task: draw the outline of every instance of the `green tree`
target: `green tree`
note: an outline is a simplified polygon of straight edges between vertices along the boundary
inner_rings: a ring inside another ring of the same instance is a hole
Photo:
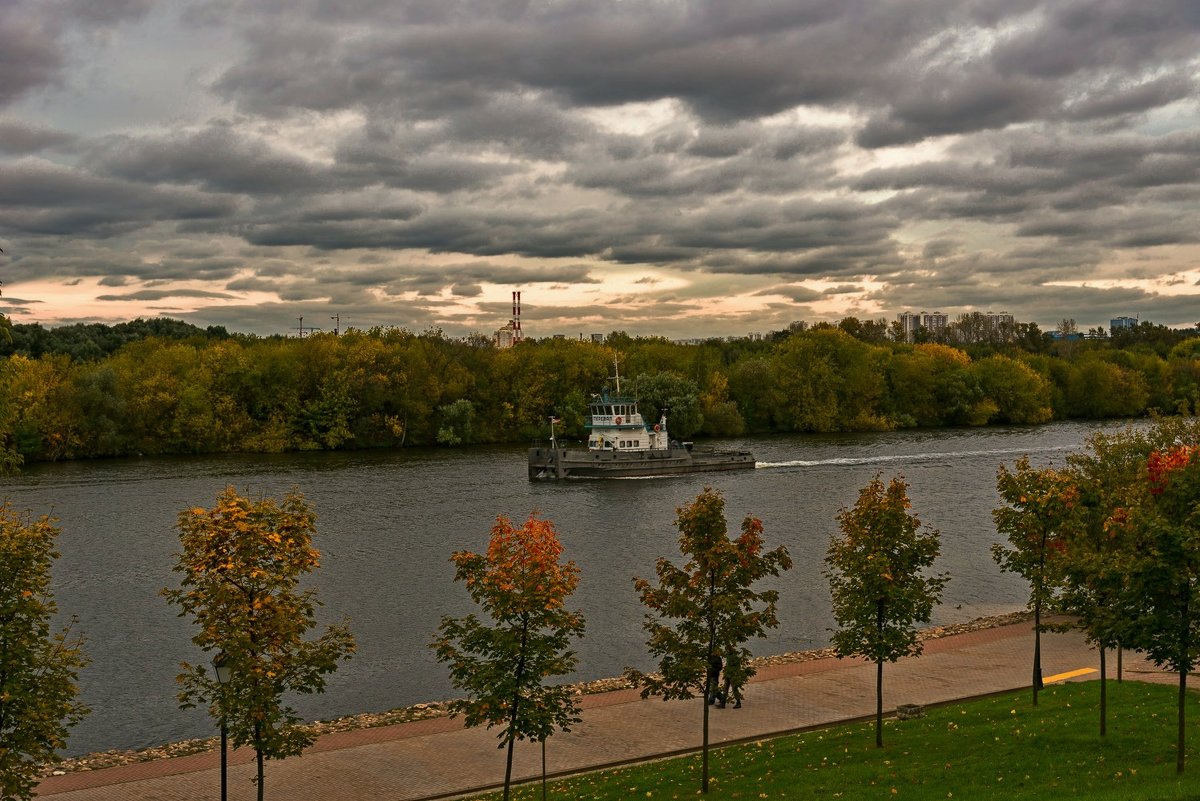
[[[182,548],[173,570],[181,575],[181,589],[164,589],[162,593],[200,628],[191,641],[203,650],[224,654],[231,679],[221,685],[203,664],[183,664],[184,672],[178,676],[180,705],[188,709],[208,702],[210,715],[226,723],[234,746],[249,745],[256,751],[258,799],[262,801],[264,790],[264,758],[276,759],[299,754],[313,741],[314,733],[282,699],[284,692],[322,693],[327,675],[354,652],[354,640],[346,625],[331,625],[321,637],[311,641],[304,637],[316,625],[315,612],[320,604],[313,589],[299,590],[300,580],[319,566],[319,553],[312,545],[316,517],[299,493],[291,492],[279,503],[267,497],[254,503],[228,486],[212,509],[195,508],[181,512],[178,525]]]
[[[667,411],[669,428],[673,435],[682,438],[690,436],[699,431],[703,424],[700,393],[695,382],[671,372],[660,372],[652,374],[643,373],[630,382],[629,390],[639,401],[639,407],[645,421],[650,425],[657,422],[662,412]]]
[[[1160,667],[1168,667],[1178,675],[1178,697],[1177,772],[1183,773],[1185,764],[1185,716],[1188,674],[1200,663],[1200,446],[1193,440],[1153,450],[1147,458],[1143,481],[1124,522],[1131,527],[1138,546],[1128,565],[1129,593],[1140,599],[1141,613],[1137,621],[1137,645]]]
[[[862,491],[853,509],[842,508],[838,516],[843,537],[831,536],[824,572],[830,583],[834,618],[840,627],[831,639],[839,657],[860,656],[876,663],[876,746],[882,748],[883,670],[885,661],[894,662],[903,656],[920,654],[922,647],[914,624],[927,623],[948,579],[947,575],[923,575],[941,551],[937,530],[922,530],[918,517],[908,512],[907,482],[896,476],[885,487],[879,474]]]
[[[451,682],[469,696],[450,703],[451,713],[464,715],[466,726],[501,726],[500,741],[507,750],[503,799],[510,798],[513,751],[515,740],[545,741],[557,728],[566,731],[579,720],[577,702],[566,685],[546,686],[546,678],[568,675],[574,668],[578,657],[569,649],[570,639],[583,636],[584,618],[564,606],[578,584],[578,569],[573,562],[560,563],[562,548],[552,522],[531,516],[519,529],[501,515],[493,527],[486,555],[458,551],[451,556],[456,568],[456,580],[463,582],[472,599],[495,624],[490,627],[473,614],[460,618],[443,617],[433,645],[438,661],[449,663]]]
[[[459,399],[438,409],[443,424],[439,429],[437,435],[437,443],[444,445],[453,446],[474,441],[474,428],[475,412],[472,403],[466,399]]]
[[[777,576],[792,565],[784,546],[765,552],[760,520],[747,516],[743,521],[739,538],[729,539],[721,494],[706,486],[693,503],[677,509],[680,553],[687,559],[682,569],[663,557],[656,561],[657,584],[635,577],[634,585],[647,612],[643,627],[649,636],[647,647],[660,664],[657,676],[627,668],[626,676],[642,689],[642,698],[660,694],[664,700],[701,698],[708,699],[716,688],[711,685],[708,666],[712,657],[736,651],[744,668],[743,680],[752,674],[746,642],[777,626],[777,590],[753,590],[754,583],[767,576]],[[709,708],[704,703],[702,727],[702,792],[708,793]]]
[[[996,411],[991,420],[995,422],[1027,425],[1045,423],[1052,419],[1053,413],[1050,402],[1050,386],[1048,381],[1031,368],[1019,361],[1003,355],[996,355],[976,361],[972,366],[984,395],[995,404]]]
[[[1051,628],[1042,622],[1042,613],[1055,608],[1063,587],[1065,563],[1065,538],[1078,507],[1078,490],[1074,479],[1069,472],[1052,468],[1034,469],[1026,456],[1015,462],[1015,472],[1002,465],[998,471],[997,486],[1000,495],[1007,505],[992,511],[998,533],[1006,535],[1009,547],[994,543],[991,550],[993,559],[1003,570],[1016,573],[1029,582],[1030,593],[1027,605],[1034,613],[1034,629],[1035,639],[1032,674],[1033,706],[1038,704],[1038,694],[1042,687],[1041,652],[1041,633]]]
[[[1130,594],[1127,580],[1128,558],[1137,546],[1127,522],[1130,489],[1136,487],[1144,469],[1148,447],[1146,439],[1140,432],[1125,431],[1113,434],[1095,433],[1087,441],[1087,453],[1068,455],[1068,468],[1078,493],[1078,512],[1065,529],[1064,584],[1060,603],[1062,610],[1076,617],[1078,626],[1099,651],[1100,736],[1105,736],[1107,727],[1107,651],[1117,649],[1120,666],[1120,649],[1133,641],[1140,600]]]
[[[1097,419],[1113,417],[1129,417],[1145,412],[1148,393],[1145,380],[1142,375],[1089,355],[1074,364],[1068,376],[1066,390],[1067,411],[1070,416]]]
[[[5,502],[0,508],[0,799],[32,799],[43,765],[59,760],[57,752],[64,747],[69,728],[79,722],[89,710],[76,699],[78,671],[88,663],[82,649],[82,638],[67,629],[51,634],[51,620],[57,611],[51,588],[51,565],[58,556],[53,547],[58,530],[46,516],[32,521]]]

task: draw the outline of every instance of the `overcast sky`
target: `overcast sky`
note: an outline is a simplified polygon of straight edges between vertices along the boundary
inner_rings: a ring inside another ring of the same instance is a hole
[[[305,327],[396,325],[419,331],[436,324],[452,335],[493,331],[509,319],[511,291],[522,290],[526,336],[612,331],[685,337],[769,332],[797,320],[894,317],[899,311],[1006,311],[1049,328],[1065,316],[1088,328],[1124,314],[1176,326],[1200,322],[1200,3],[1195,0],[441,0],[0,0],[0,311],[16,322],[118,321],[156,314],[264,334]]]

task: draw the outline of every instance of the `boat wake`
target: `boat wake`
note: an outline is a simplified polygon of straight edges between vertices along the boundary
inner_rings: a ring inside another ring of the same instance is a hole
[[[904,454],[877,455],[858,457],[847,457],[811,460],[793,460],[777,462],[760,461],[756,464],[757,469],[767,469],[830,466],[851,466],[880,464],[929,462],[991,456],[1029,455],[1077,450],[1079,446],[1069,445],[1035,448],[1013,448]]]

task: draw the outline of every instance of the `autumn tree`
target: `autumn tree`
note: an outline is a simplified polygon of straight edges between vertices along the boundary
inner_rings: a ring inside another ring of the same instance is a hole
[[[457,581],[462,581],[470,596],[492,622],[490,626],[472,613],[462,618],[443,617],[433,645],[438,661],[448,663],[453,684],[468,696],[450,703],[450,712],[463,715],[467,726],[500,726],[501,747],[507,748],[503,799],[510,797],[514,742],[523,739],[544,742],[557,728],[566,731],[579,720],[577,701],[566,685],[545,685],[547,679],[572,673],[578,659],[569,646],[571,640],[584,634],[583,616],[566,608],[566,601],[578,585],[579,572],[574,562],[560,562],[562,547],[553,523],[531,515],[521,528],[500,515],[492,529],[486,554],[459,551],[452,555]]]
[[[900,477],[893,478],[885,487],[879,474],[863,489],[853,509],[842,508],[838,517],[843,536],[833,536],[827,553],[825,574],[830,583],[834,618],[840,628],[833,634],[832,643],[839,657],[858,656],[876,663],[876,745],[882,748],[883,672],[884,662],[894,662],[903,656],[920,654],[922,647],[914,624],[928,622],[934,607],[938,604],[948,575],[924,575],[940,552],[939,532],[931,529],[922,531],[919,519],[908,511],[907,483]]]
[[[1193,441],[1153,450],[1148,456],[1142,485],[1145,491],[1133,504],[1124,523],[1132,528],[1137,542],[1135,554],[1128,562],[1129,593],[1140,599],[1141,613],[1137,620],[1137,644],[1159,667],[1168,667],[1178,674],[1177,747],[1177,771],[1183,773],[1185,761],[1185,719],[1187,676],[1200,662],[1200,447]]]
[[[753,587],[762,577],[777,576],[792,565],[784,546],[764,552],[762,521],[748,516],[742,521],[741,534],[735,539],[728,538],[723,496],[707,486],[690,505],[676,509],[680,551],[686,560],[682,568],[662,557],[655,564],[657,584],[635,577],[635,588],[648,610],[643,627],[647,633],[650,653],[658,659],[658,674],[650,675],[628,668],[625,675],[642,689],[642,698],[660,694],[664,700],[712,697],[714,690],[708,668],[712,656],[736,654],[743,671],[742,681],[753,674],[745,642],[777,626],[776,606],[779,593],[774,590],[756,591]],[[702,792],[708,792],[709,707],[704,703],[702,723]]]
[[[998,533],[1006,536],[1009,545],[993,544],[992,557],[1002,570],[1017,573],[1029,583],[1030,592],[1027,605],[1034,614],[1034,645],[1032,675],[1032,700],[1035,707],[1042,687],[1041,651],[1041,633],[1054,628],[1043,623],[1043,613],[1055,608],[1064,582],[1066,532],[1078,506],[1078,490],[1074,479],[1068,472],[1049,467],[1038,469],[1031,466],[1026,456],[1016,462],[1012,471],[1002,465],[998,471],[997,488],[1006,505],[992,511]]]
[[[1116,650],[1119,680],[1122,648],[1131,643],[1135,635],[1140,599],[1130,593],[1128,585],[1128,559],[1138,547],[1129,523],[1128,507],[1132,491],[1138,489],[1150,444],[1142,433],[1128,430],[1111,434],[1096,432],[1087,439],[1087,452],[1068,455],[1068,469],[1078,493],[1078,510],[1065,530],[1064,581],[1060,603],[1062,609],[1076,618],[1076,625],[1099,650],[1100,678],[1098,683],[1100,696],[1099,733],[1104,737],[1107,729],[1107,651]]]
[[[312,546],[316,517],[301,495],[293,490],[280,503],[268,497],[253,502],[228,486],[212,509],[195,508],[181,512],[178,524],[182,549],[173,571],[181,574],[181,589],[165,589],[162,593],[200,628],[191,640],[204,651],[224,654],[231,678],[222,685],[207,669],[208,660],[198,664],[183,663],[184,672],[179,675],[181,707],[190,708],[207,702],[210,714],[225,723],[234,746],[250,745],[256,751],[258,799],[262,801],[264,790],[264,758],[276,759],[300,754],[314,739],[314,733],[282,699],[285,692],[322,693],[327,675],[354,652],[354,640],[346,625],[332,625],[317,639],[304,639],[316,625],[315,614],[319,604],[314,589],[299,590],[299,582],[319,566],[319,552]]]
[[[64,747],[69,728],[81,720],[89,709],[76,699],[78,671],[88,663],[81,649],[83,639],[66,629],[52,633],[51,621],[57,610],[51,589],[51,565],[58,556],[53,547],[58,530],[46,516],[33,521],[14,510],[8,502],[0,506],[0,799],[32,799],[43,765],[58,760],[57,752]]]

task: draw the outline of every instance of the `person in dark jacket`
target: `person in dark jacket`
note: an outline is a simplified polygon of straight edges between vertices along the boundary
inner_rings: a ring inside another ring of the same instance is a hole
[[[735,702],[733,709],[742,708],[742,687],[746,681],[741,668],[741,656],[736,648],[728,652],[724,667],[724,681],[722,693],[722,707],[731,694]]]
[[[713,653],[709,658],[706,689],[709,694],[707,698],[707,703],[721,708],[725,706],[726,697],[720,685],[720,679],[723,667],[723,662],[719,654]]]

